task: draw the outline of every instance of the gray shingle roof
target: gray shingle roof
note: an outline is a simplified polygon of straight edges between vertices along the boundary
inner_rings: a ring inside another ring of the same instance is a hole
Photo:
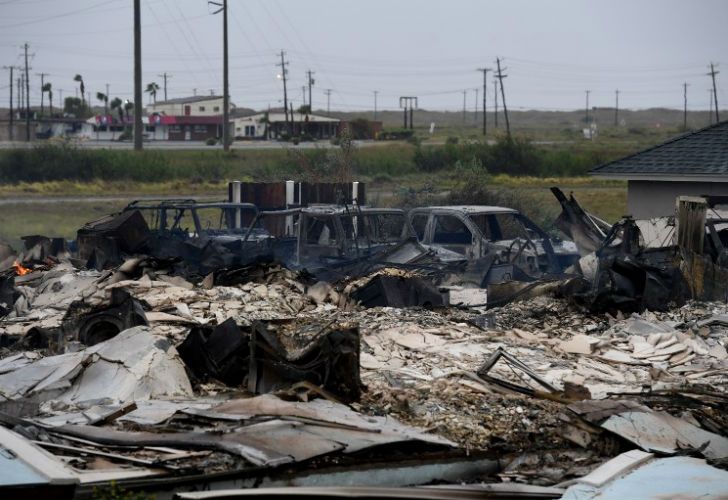
[[[597,166],[589,172],[593,175],[597,175],[629,177],[630,175],[653,176],[657,179],[664,176],[713,176],[728,175],[728,120],[685,135],[679,136],[664,143],[620,159]]]

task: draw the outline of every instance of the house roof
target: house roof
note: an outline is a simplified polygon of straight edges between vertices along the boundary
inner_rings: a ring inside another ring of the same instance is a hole
[[[694,132],[682,135],[663,143],[620,159],[597,166],[589,172],[593,175],[623,179],[688,180],[692,178],[706,180],[717,178],[721,181],[728,182],[728,135],[728,121],[724,121]]]
[[[222,96],[191,96],[189,97],[185,97],[169,99],[164,101],[158,101],[150,105],[151,107],[163,105],[174,104],[184,104],[205,101],[222,99]]]
[[[295,112],[291,115],[291,122],[301,122],[306,121],[307,116],[309,122],[324,122],[337,123],[341,121],[335,118],[314,114],[303,114]],[[286,119],[285,113],[281,112],[270,112],[268,115],[268,120],[272,123],[284,123]],[[264,117],[266,113],[258,113],[250,115],[235,118],[236,121],[249,121],[251,122],[258,121]]]

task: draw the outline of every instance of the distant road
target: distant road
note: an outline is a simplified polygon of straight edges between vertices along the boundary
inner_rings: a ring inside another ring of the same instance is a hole
[[[230,148],[238,150],[282,149],[293,148],[307,149],[316,148],[331,148],[338,147],[327,141],[323,140],[315,142],[303,142],[296,145],[287,142],[265,141],[240,141],[233,144]],[[150,141],[143,144],[144,149],[163,150],[222,150],[222,145],[209,146],[200,141]],[[133,143],[129,142],[107,141],[85,140],[81,141],[74,141],[73,144],[85,149],[102,149],[129,150],[133,149]],[[29,148],[38,145],[46,144],[46,141],[39,140],[31,143],[17,141],[13,142],[7,141],[0,141],[0,149]],[[368,147],[381,146],[392,143],[385,141],[353,141],[357,147]]]

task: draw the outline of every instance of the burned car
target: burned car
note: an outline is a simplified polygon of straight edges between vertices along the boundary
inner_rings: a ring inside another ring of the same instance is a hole
[[[548,275],[559,275],[579,258],[576,248],[571,242],[560,242],[557,246],[546,233],[529,219],[514,209],[494,206],[434,206],[412,209],[408,215],[408,225],[411,233],[421,245],[436,252],[440,260],[448,262],[465,262],[470,270],[470,281],[479,286],[509,281],[532,281]]]
[[[272,235],[266,231],[259,228],[253,229],[249,227],[258,214],[257,206],[248,203],[204,202],[174,199],[170,200],[141,200],[132,202],[119,213],[88,223],[78,231],[79,258],[87,262],[87,266],[99,269],[111,267],[120,264],[125,256],[141,253],[160,259],[177,259],[185,265],[184,275],[202,275],[219,268],[242,265],[261,257],[270,255]]]

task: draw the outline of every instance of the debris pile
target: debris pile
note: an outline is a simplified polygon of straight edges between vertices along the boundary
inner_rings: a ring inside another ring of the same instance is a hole
[[[557,255],[550,249],[540,263],[521,256],[535,243],[514,246],[511,257],[540,276],[497,282],[494,272],[517,272],[514,263],[490,261],[485,268],[473,264],[485,257],[443,265],[442,254],[409,239],[394,245],[380,241],[375,259],[323,252],[328,263],[314,275],[301,266],[280,263],[267,254],[188,267],[184,261],[161,253],[129,255],[163,237],[158,226],[137,232],[141,223],[133,212],[86,226],[83,260],[74,257],[62,246],[40,237],[27,239],[24,254],[0,253],[8,268],[0,272],[0,440],[2,464],[33,476],[33,484],[83,494],[114,481],[140,491],[177,491],[220,487],[233,479],[241,487],[336,484],[412,486],[443,482],[512,495],[594,495],[653,473],[656,466],[684,466],[719,480],[728,455],[728,307],[724,302],[668,299],[678,289],[667,275],[685,280],[679,265],[651,262],[631,221],[608,230],[563,197],[570,212],[561,222],[582,225],[576,238],[588,247],[577,265],[583,275],[547,275]],[[338,218],[347,212],[313,210],[307,227],[320,232],[307,250],[316,254],[326,227],[348,233]],[[260,232],[256,245],[273,237]],[[403,214],[368,212],[369,217]],[[452,209],[432,211],[453,217]],[[710,492],[727,493],[712,483]],[[466,206],[469,215],[483,212]],[[209,231],[203,237],[222,240]],[[606,473],[618,469],[620,479]]]

